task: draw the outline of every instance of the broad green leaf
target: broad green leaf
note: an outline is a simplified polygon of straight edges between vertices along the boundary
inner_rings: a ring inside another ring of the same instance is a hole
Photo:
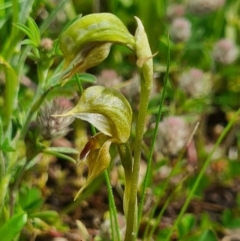
[[[180,238],[181,238],[190,233],[194,226],[196,220],[195,219],[194,215],[190,214],[186,214],[182,219],[178,227],[179,231],[179,234]]]
[[[24,213],[20,213],[16,214],[9,219],[1,228],[0,226],[0,236],[2,240],[7,241],[13,241],[14,238],[19,234],[26,223],[27,221],[27,214],[23,212]]]
[[[18,202],[23,210],[29,213],[30,212],[34,210],[37,210],[42,206],[43,200],[41,192],[38,188],[32,188],[26,187],[21,189],[19,193],[19,200]]]
[[[240,218],[235,215],[234,215],[233,211],[229,209],[225,209],[222,215],[222,222],[225,227],[232,229],[239,228],[240,226]]]
[[[216,236],[212,230],[206,230],[208,231],[204,231],[199,237],[197,241],[218,241],[217,237]]]
[[[11,145],[9,140],[7,137],[3,142],[1,146],[0,147],[1,150],[5,152],[14,152],[15,150]]]

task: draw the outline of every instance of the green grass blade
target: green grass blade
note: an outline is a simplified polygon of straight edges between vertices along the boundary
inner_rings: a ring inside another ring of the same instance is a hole
[[[36,45],[39,46],[41,41],[40,32],[38,27],[34,20],[34,18],[33,20],[30,16],[28,19],[28,23],[30,31],[31,31],[35,41]]]
[[[36,1],[32,0],[24,0],[26,1],[21,1],[23,2],[21,8],[21,10],[19,14],[19,19],[20,23],[26,23],[28,17],[29,17],[32,10],[33,3]]]
[[[30,40],[34,41],[34,39],[35,39],[33,34],[30,29],[31,28],[29,28],[24,24],[19,23],[15,23],[14,26],[16,27],[26,34]]]
[[[1,227],[0,228],[0,238],[1,236],[4,240],[5,241],[13,241],[15,237],[19,234],[26,223],[27,221],[27,214],[25,213],[18,213],[13,216]]]

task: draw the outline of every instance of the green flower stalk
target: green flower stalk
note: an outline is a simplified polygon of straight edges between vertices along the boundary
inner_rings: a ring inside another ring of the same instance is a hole
[[[149,44],[148,39],[141,21],[137,16],[136,19],[138,26],[135,36],[136,45],[137,65],[139,68],[141,75],[141,83],[140,102],[136,128],[136,134],[134,150],[134,161],[131,179],[130,193],[128,206],[127,223],[125,241],[132,241],[136,240],[137,236],[138,221],[137,212],[137,195],[139,175],[140,163],[143,136],[144,132],[144,128],[146,119],[149,100],[152,87],[153,83],[153,56]]]
[[[70,116],[84,120],[90,123],[98,129],[99,133],[94,136],[87,142],[80,155],[80,159],[86,158],[88,165],[88,176],[86,182],[76,195],[75,200],[80,194],[89,184],[93,180],[108,168],[111,158],[109,152],[110,145],[113,143],[120,144],[125,143],[128,141],[130,134],[132,118],[132,113],[131,106],[123,95],[116,90],[99,86],[94,86],[84,90],[78,104],[71,110],[68,113],[60,115],[54,115],[59,117]]]

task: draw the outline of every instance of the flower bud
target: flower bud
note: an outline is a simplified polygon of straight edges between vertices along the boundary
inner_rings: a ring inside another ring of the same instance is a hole
[[[170,26],[169,32],[170,36],[171,37],[173,41],[178,42],[183,42],[187,40],[188,40],[191,34],[191,24],[187,19],[183,18],[177,18],[175,19],[174,19]]]
[[[213,50],[213,57],[216,62],[226,65],[233,63],[237,58],[239,54],[239,52],[237,46],[236,47],[235,43],[228,39],[222,39],[215,43]]]
[[[61,97],[48,102],[41,108],[40,113],[37,119],[37,124],[40,130],[40,133],[44,139],[48,140],[57,138],[63,136],[65,136],[70,130],[69,125],[73,122],[74,118],[75,117],[69,116],[55,117],[52,115],[62,114],[72,109],[72,104],[68,99]]]
[[[157,138],[157,142],[159,151],[163,153],[164,155],[173,157],[177,155],[180,150],[186,145],[189,137],[189,127],[185,121],[182,117],[172,116],[171,117],[167,117],[163,119],[163,120],[159,125],[159,129]]]
[[[208,14],[217,10],[224,6],[225,2],[225,0],[190,0],[188,4],[188,9],[190,13],[200,15]]]
[[[153,75],[153,56],[149,45],[148,38],[145,31],[144,27],[140,19],[136,17],[135,18],[138,26],[135,33],[136,49],[136,55],[138,59],[137,61],[137,65],[142,71],[144,79],[144,86],[145,90],[151,91],[152,87]]]
[[[40,47],[43,52],[50,52],[52,50],[53,46],[53,41],[49,38],[44,38],[41,40]]]
[[[205,96],[209,94],[210,91],[212,86],[211,83],[209,76],[201,70],[200,69],[192,68],[189,70],[184,72],[180,75],[179,82],[179,86],[191,97],[195,97],[193,98],[199,97],[205,95]]]

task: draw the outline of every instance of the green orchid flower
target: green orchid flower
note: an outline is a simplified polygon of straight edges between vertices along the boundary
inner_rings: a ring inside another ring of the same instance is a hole
[[[80,194],[89,184],[93,180],[105,170],[107,169],[110,163],[111,159],[109,152],[110,145],[113,143],[119,144],[126,143],[128,140],[130,135],[132,118],[132,110],[130,104],[122,94],[116,90],[99,86],[93,86],[84,90],[78,104],[71,110],[67,113],[59,116],[72,116],[86,121],[90,123],[98,129],[99,133],[92,137],[89,140],[81,152],[80,159],[86,159],[88,166],[88,176],[86,181],[75,197],[75,200]]]
[[[126,45],[129,49],[135,50],[135,41],[134,37],[130,34],[125,26],[121,21],[121,20],[114,15],[109,13],[98,13],[85,16],[76,21],[65,30],[62,34],[59,40],[59,45],[65,59],[65,68],[66,68],[72,65],[73,67],[70,71],[65,77],[66,78],[70,77],[76,73],[85,71],[87,69],[97,65],[103,61],[108,55],[112,44],[115,43]]]

